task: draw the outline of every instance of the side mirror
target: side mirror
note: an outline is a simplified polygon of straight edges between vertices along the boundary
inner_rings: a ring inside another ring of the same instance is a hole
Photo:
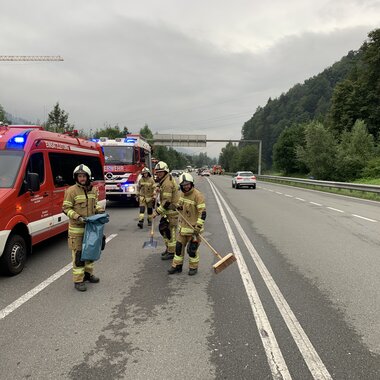
[[[28,173],[27,176],[27,190],[33,193],[40,190],[40,188],[39,175],[36,173]]]

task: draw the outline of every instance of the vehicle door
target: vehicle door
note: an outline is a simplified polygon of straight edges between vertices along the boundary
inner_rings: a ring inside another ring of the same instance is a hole
[[[43,152],[35,152],[30,155],[24,175],[24,180],[21,186],[18,198],[21,210],[20,211],[24,214],[28,221],[28,227],[32,237],[32,243],[34,244],[47,238],[50,236],[52,209],[52,195],[50,183],[46,175],[46,167]],[[33,193],[28,190],[26,184],[28,173],[37,173],[39,178],[40,185],[40,189]]]

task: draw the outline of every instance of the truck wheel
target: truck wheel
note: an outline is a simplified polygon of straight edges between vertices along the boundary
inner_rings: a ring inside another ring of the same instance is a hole
[[[4,250],[3,254],[0,259],[0,266],[3,272],[8,275],[16,275],[20,273],[23,269],[25,265],[27,253],[27,249],[26,245],[25,240],[22,236],[15,234],[10,236]]]

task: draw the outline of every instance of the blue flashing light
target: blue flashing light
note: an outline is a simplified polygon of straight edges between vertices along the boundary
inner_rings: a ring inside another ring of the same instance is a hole
[[[26,142],[27,138],[28,135],[31,130],[28,130],[24,132],[9,139],[6,145],[6,149],[23,149]]]
[[[93,138],[91,139],[89,139],[89,141],[96,142],[98,143],[100,140],[101,139]]]
[[[126,143],[135,143],[137,140],[134,138],[125,138],[124,141]]]
[[[17,143],[23,144],[25,143],[25,139],[24,136],[18,136],[14,137],[14,142]]]

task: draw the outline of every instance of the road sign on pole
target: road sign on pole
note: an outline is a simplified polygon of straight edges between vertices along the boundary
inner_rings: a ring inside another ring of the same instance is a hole
[[[175,134],[161,134],[156,133],[153,136],[154,145],[158,145],[184,147],[206,147],[206,135],[197,135]]]
[[[197,135],[175,134],[159,134],[157,133],[153,135],[153,144],[157,146],[160,145],[164,146],[179,147],[206,147],[208,142],[222,142],[226,143],[230,142],[245,143],[256,143],[259,145],[258,170],[258,175],[261,175],[261,167],[262,145],[262,140],[246,140],[216,139],[218,140],[211,139],[207,139],[207,135]]]

